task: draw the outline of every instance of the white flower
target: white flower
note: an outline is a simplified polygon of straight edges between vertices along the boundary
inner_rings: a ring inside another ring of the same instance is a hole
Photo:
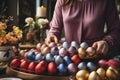
[[[43,25],[48,23],[49,22],[48,19],[38,19],[38,24]]]
[[[25,22],[28,24],[33,24],[34,22],[33,18],[29,17],[25,19]]]

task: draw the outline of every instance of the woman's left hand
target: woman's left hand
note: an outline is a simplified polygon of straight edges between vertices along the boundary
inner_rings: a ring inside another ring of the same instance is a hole
[[[103,40],[95,42],[94,42],[92,46],[93,47],[95,48],[97,53],[106,54],[108,51],[109,47],[107,42]]]

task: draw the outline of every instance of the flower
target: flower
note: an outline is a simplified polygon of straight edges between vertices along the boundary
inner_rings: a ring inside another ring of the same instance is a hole
[[[43,26],[49,23],[48,19],[44,19],[40,18],[39,20],[38,18],[38,24],[40,27],[41,28],[45,28],[47,26]]]
[[[22,36],[22,30],[20,30],[18,26],[13,26],[12,31],[7,31],[6,29],[8,28],[6,24],[7,23],[1,22],[0,23],[0,35],[1,33],[0,38],[0,46],[4,45],[8,45],[15,44],[20,40],[21,40]]]

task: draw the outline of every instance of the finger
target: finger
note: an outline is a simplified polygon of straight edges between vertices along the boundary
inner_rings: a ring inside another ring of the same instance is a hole
[[[93,43],[92,47],[96,49],[97,49],[97,43],[95,43],[97,42]]]
[[[56,36],[54,38],[55,43],[57,44],[58,42],[58,40]]]

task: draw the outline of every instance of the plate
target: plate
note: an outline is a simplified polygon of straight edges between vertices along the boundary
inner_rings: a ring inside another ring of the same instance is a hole
[[[69,80],[70,76],[54,76],[44,75],[40,75],[29,73],[23,72],[13,69],[12,68],[8,66],[6,70],[6,74],[9,76],[12,76],[17,77],[22,79],[33,80]]]
[[[0,80],[23,80],[19,78],[14,78],[12,77],[10,78],[1,78]]]

